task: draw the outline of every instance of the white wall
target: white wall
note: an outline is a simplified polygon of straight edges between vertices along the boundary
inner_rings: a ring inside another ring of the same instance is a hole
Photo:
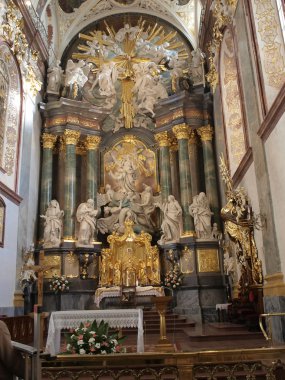
[[[19,206],[15,204],[8,199],[1,195],[6,205],[6,215],[4,243],[4,247],[0,249],[0,313],[7,313],[1,309],[4,307],[13,307],[13,302],[15,286],[16,265],[17,249],[18,220]]]
[[[285,151],[284,147],[285,137],[285,115],[283,115],[265,143],[265,149],[272,197],[273,207],[273,213],[275,224],[277,239],[281,264],[282,272],[285,273],[285,230],[284,226],[285,212]]]

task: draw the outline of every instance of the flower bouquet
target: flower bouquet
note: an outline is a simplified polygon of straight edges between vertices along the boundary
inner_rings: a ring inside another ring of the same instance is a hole
[[[82,355],[87,354],[91,355],[96,354],[103,354],[118,353],[123,352],[123,348],[121,344],[125,337],[118,338],[118,332],[108,336],[109,325],[102,320],[99,325],[97,323],[95,319],[92,323],[88,321],[85,323],[81,323],[79,327],[71,330],[70,331],[71,334],[65,334],[67,344],[66,349],[66,354],[78,354]]]
[[[179,269],[178,266],[174,266],[173,268],[168,271],[165,275],[163,283],[164,286],[172,289],[176,289],[181,286],[182,282],[182,274]]]
[[[56,294],[61,292],[68,291],[69,289],[70,283],[65,276],[53,276],[50,282],[49,288]]]

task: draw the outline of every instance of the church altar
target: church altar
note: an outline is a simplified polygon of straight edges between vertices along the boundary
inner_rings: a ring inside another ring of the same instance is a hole
[[[100,304],[100,303],[104,298],[115,297],[119,297],[121,292],[121,287],[117,286],[116,286],[108,288],[104,287],[98,288],[95,293],[95,303],[98,308]],[[163,288],[150,286],[143,287],[139,286],[136,286],[135,292],[137,297],[144,296],[164,296],[164,292]]]
[[[50,317],[47,341],[46,346],[46,352],[52,355],[57,355],[60,351],[61,330],[63,329],[78,328],[81,322],[92,321],[96,319],[97,323],[103,320],[109,324],[109,327],[113,328],[138,327],[137,348],[137,352],[144,352],[143,322],[143,309],[127,309],[121,310],[115,309],[117,310],[76,310],[52,312]]]

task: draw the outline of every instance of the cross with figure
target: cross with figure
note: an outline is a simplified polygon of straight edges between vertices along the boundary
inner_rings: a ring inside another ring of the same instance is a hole
[[[37,302],[38,306],[42,306],[43,304],[43,284],[44,272],[49,271],[47,270],[59,268],[59,266],[57,265],[44,265],[44,259],[45,255],[43,250],[41,250],[39,254],[39,265],[27,265],[23,266],[23,270],[33,270],[36,274],[37,272],[37,283],[38,297]]]

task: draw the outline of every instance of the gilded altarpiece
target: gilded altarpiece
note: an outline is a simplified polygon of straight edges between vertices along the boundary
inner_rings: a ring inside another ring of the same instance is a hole
[[[233,37],[230,30],[228,28],[224,35],[221,51],[221,80],[222,96],[224,119],[225,124],[229,163],[232,175],[235,173],[246,151],[244,128],[244,124],[241,105],[241,97],[238,80],[238,74],[234,46]]]
[[[2,115],[0,120],[1,126],[1,151],[0,164],[5,173],[2,177],[2,181],[11,189],[15,189],[16,177],[16,171],[18,148],[18,143],[20,126],[21,90],[20,78],[17,64],[13,55],[9,47],[4,43],[0,43],[0,62],[2,75],[0,75],[1,99],[1,113]],[[2,90],[4,90],[2,98]],[[3,77],[7,74],[6,78]]]

